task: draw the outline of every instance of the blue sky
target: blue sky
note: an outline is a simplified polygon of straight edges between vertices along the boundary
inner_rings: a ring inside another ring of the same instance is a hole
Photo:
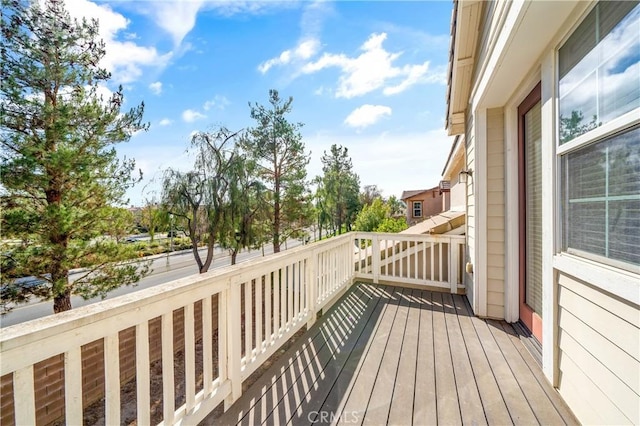
[[[135,158],[144,175],[144,181],[128,192],[131,204],[139,205],[159,194],[159,181],[165,167],[188,170],[193,160],[185,153],[191,133],[222,124],[234,130],[254,125],[249,115],[249,102],[267,104],[268,89],[275,88],[283,96],[295,98],[289,120],[304,123],[302,134],[307,150],[311,151],[309,179],[321,173],[320,157],[334,143],[347,147],[362,185],[377,184],[385,196],[400,195],[403,190],[437,186],[452,140],[444,130],[446,79],[452,1],[285,1],[108,1],[66,0],[72,16],[98,17],[107,52],[102,65],[112,72],[113,77],[106,89],[114,90],[118,84],[124,85],[127,107],[145,101],[145,120],[150,123],[149,131],[135,135],[129,142],[118,146],[119,155]]]

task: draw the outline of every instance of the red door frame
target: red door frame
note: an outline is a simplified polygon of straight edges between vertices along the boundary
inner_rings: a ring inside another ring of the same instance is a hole
[[[525,135],[525,114],[534,106],[541,101],[541,83],[539,82],[536,86],[518,107],[518,151],[519,209],[519,315],[521,320],[537,339],[542,343],[542,318],[529,307],[526,303],[526,198]]]

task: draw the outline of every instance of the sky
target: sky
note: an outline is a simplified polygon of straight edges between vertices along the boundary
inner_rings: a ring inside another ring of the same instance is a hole
[[[437,185],[453,140],[444,129],[446,106],[446,79],[452,1],[265,1],[191,0],[187,1],[65,0],[72,17],[94,17],[99,20],[101,36],[106,44],[106,54],[101,64],[113,74],[105,92],[124,86],[125,110],[145,102],[144,121],[150,124],[149,131],[135,134],[127,143],[116,145],[120,156],[134,159],[143,173],[143,181],[127,192],[129,204],[139,206],[160,197],[160,184],[163,171],[169,167],[185,171],[191,168],[194,160],[186,153],[192,133],[223,125],[234,131],[256,125],[250,117],[250,104],[268,105],[268,90],[277,89],[282,97],[293,97],[292,111],[287,118],[292,122],[304,123],[301,131],[306,150],[312,153],[307,175],[309,180],[322,173],[321,156],[334,144],[346,147],[362,185],[377,185],[385,196],[400,196],[403,190],[430,188]]]

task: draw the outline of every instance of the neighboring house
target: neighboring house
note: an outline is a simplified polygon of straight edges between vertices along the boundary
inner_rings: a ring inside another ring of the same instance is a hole
[[[467,172],[464,168],[464,136],[459,135],[455,138],[448,158],[442,173],[443,180],[439,184],[438,191],[441,201],[441,212],[433,215],[401,232],[408,234],[455,234],[460,235],[465,233],[466,193],[466,182],[468,177]]]
[[[443,198],[443,197],[438,186],[430,189],[415,190],[403,191],[401,199],[407,205],[406,216],[407,224],[411,226],[427,218],[443,211]]]
[[[466,189],[467,231],[467,265],[464,284],[475,315],[523,322],[541,343],[543,370],[548,380],[555,386],[581,422],[588,424],[640,424],[640,163],[640,4],[636,1],[620,2],[470,1],[454,1],[448,92],[447,128],[450,135],[465,135],[464,169],[468,171]]]

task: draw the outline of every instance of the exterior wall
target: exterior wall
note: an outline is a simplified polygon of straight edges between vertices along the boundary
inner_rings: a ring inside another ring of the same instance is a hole
[[[640,424],[640,307],[619,299],[564,273],[559,273],[557,283],[559,288],[558,359],[559,378],[558,387],[561,394],[581,422],[588,424]]]
[[[507,262],[518,248],[517,127],[517,107],[538,82],[542,82],[543,252],[543,368],[545,375],[558,389],[580,421],[586,424],[640,424],[640,277],[637,272],[629,272],[563,253],[559,245],[559,188],[563,177],[558,173],[557,134],[557,48],[592,6],[593,2],[498,2],[485,2],[471,93],[466,114],[466,167],[474,171],[473,179],[469,179],[467,199],[467,261],[474,262],[475,274],[464,274],[468,297],[476,315],[483,315],[482,308],[486,298],[487,314],[500,313],[491,305],[498,300],[500,287],[507,294],[504,309],[511,321],[517,319],[519,290],[516,261]],[[500,142],[499,127],[504,135]],[[510,188],[505,199],[505,188]]]
[[[439,194],[439,188],[435,188],[408,198],[404,200],[407,205],[407,222],[410,226],[415,224],[438,213],[442,212],[443,202],[443,194]],[[418,217],[413,216],[413,201],[418,201],[422,202],[422,216]]]
[[[487,110],[487,169],[488,173],[486,190],[487,194],[487,245],[486,249],[487,255],[487,317],[504,319],[504,297],[505,289],[504,285],[505,257],[505,207],[504,202],[505,198],[504,171],[504,117],[502,108]]]
[[[473,178],[468,178],[466,186],[466,206],[467,204],[466,235],[467,243],[465,264],[469,263],[473,264],[475,262],[476,248],[475,244],[476,230],[475,221],[476,217],[475,208],[475,187]],[[473,129],[474,117],[470,112],[467,116],[465,144],[466,142],[466,170],[474,170],[475,162],[475,138]],[[471,305],[475,310],[474,273],[469,273],[465,271],[463,283],[466,289],[466,293]]]

